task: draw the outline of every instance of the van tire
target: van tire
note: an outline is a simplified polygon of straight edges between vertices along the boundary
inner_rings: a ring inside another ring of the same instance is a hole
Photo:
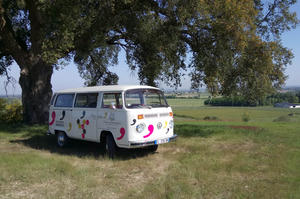
[[[148,147],[148,150],[151,152],[156,152],[158,148],[158,147],[157,143],[156,145],[152,145]]]
[[[106,134],[105,150],[107,156],[111,159],[113,159],[115,155],[117,147],[113,137],[112,134],[108,134],[107,136]]]
[[[58,131],[56,134],[57,141],[57,145],[62,148],[66,146],[68,142],[68,138],[66,134],[64,134],[66,133],[62,131]]]

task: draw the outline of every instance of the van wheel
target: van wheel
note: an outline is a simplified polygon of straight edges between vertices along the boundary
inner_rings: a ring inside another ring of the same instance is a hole
[[[60,147],[65,147],[68,141],[68,138],[64,132],[60,131],[59,131],[56,136],[57,138],[57,145]]]
[[[105,150],[106,153],[110,159],[113,159],[115,155],[117,146],[116,145],[116,144],[112,135],[110,134],[109,133],[106,137]]]
[[[157,143],[156,145],[152,145],[148,147],[148,150],[151,152],[156,152],[158,148],[158,147]]]

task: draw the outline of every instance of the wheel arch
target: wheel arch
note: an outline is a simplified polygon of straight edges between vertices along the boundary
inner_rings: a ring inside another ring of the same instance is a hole
[[[115,139],[111,131],[109,131],[103,130],[102,132],[101,130],[99,141],[100,139],[100,143],[105,143],[106,139],[105,141],[107,135],[111,134],[114,139],[115,141]]]
[[[67,137],[69,137],[65,131],[61,130],[54,130],[55,137],[59,132],[63,132]]]

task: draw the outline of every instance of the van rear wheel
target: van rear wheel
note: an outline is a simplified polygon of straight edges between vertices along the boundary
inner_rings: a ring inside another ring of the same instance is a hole
[[[60,147],[65,147],[68,141],[68,138],[64,132],[60,131],[56,134],[57,140],[57,145]]]
[[[114,158],[116,151],[116,149],[117,147],[113,137],[111,134],[108,134],[106,137],[105,149],[106,155],[108,155],[109,158],[112,159]]]

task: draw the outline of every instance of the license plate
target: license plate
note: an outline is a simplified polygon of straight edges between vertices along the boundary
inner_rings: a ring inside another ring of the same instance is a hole
[[[155,143],[156,144],[161,144],[169,142],[169,138],[165,138],[167,139],[156,140]]]

